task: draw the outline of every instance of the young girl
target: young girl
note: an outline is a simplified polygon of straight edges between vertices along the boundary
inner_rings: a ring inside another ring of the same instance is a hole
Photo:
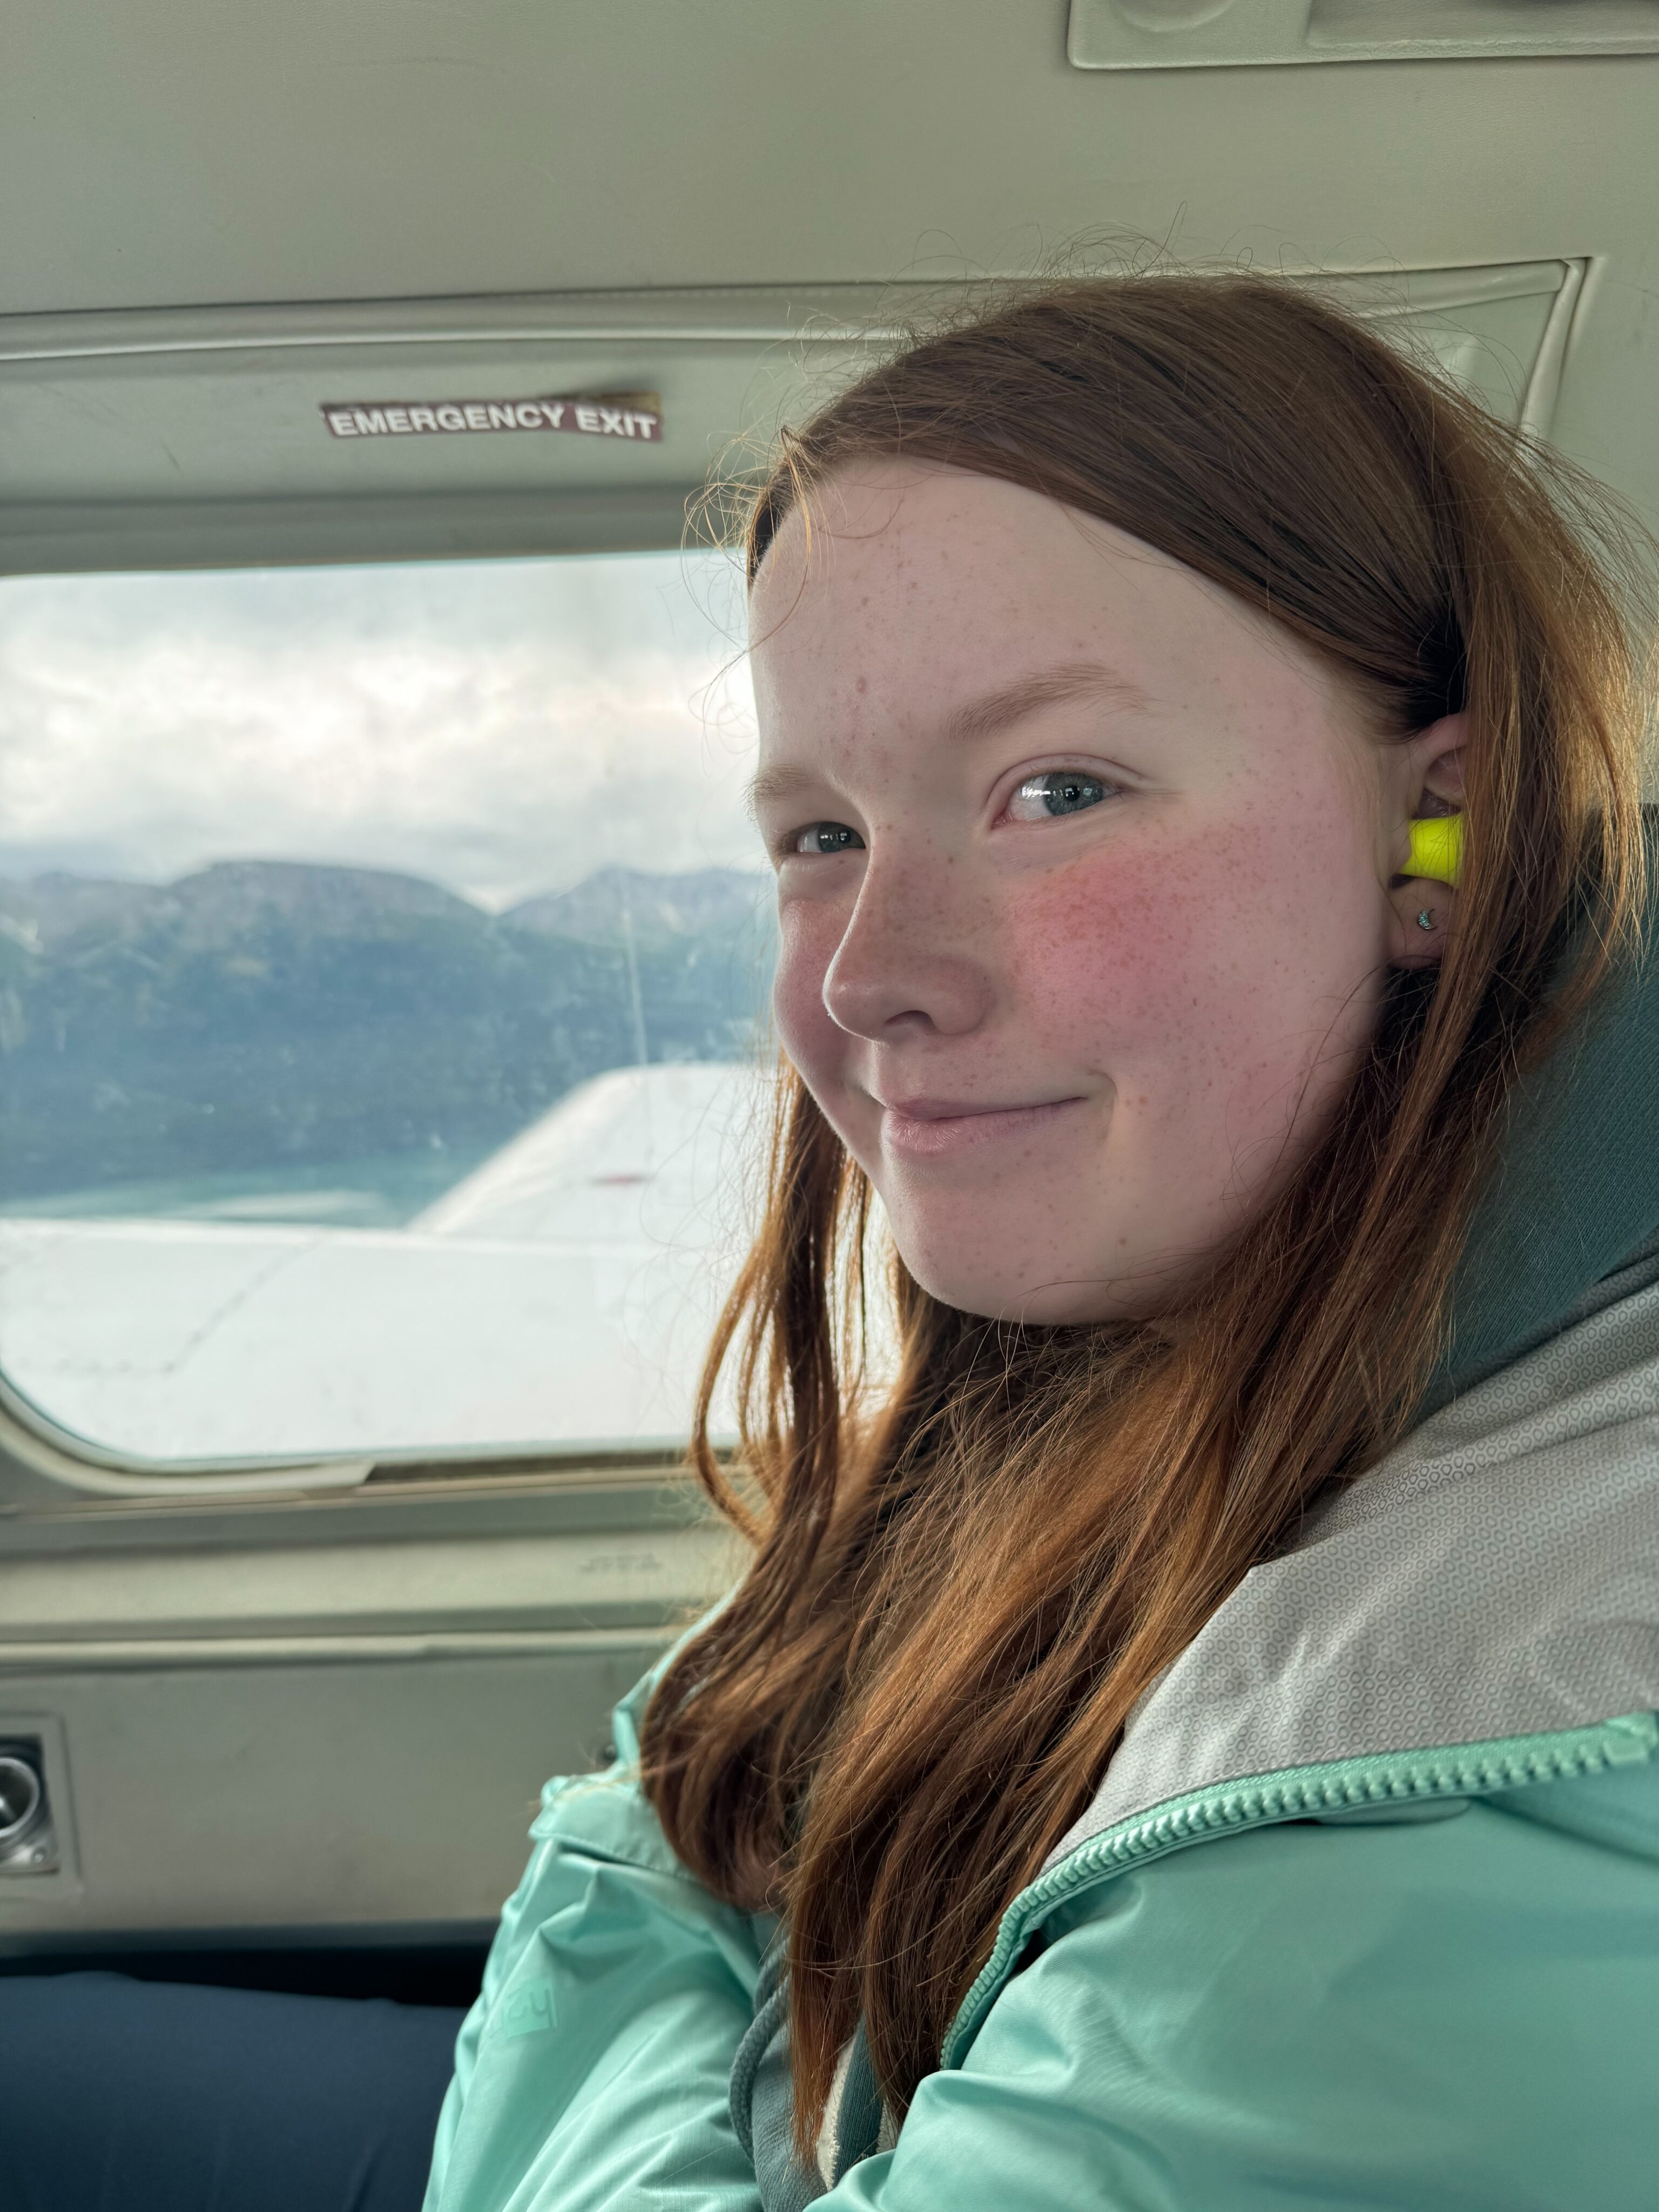
[[[730,1472],[698,1434],[697,1469],[755,1549],[743,1581],[621,1710],[610,1771],[550,1786],[441,2119],[428,2212],[788,2212],[815,2199],[867,2212],[1216,2212],[1297,2206],[1621,2212],[1651,2207],[1659,1927],[1659,1008],[1643,984],[1642,616],[1627,548],[1575,476],[1305,291],[1267,280],[1150,276],[1035,293],[902,353],[787,440],[748,525],[761,827],[776,868],[781,934],[775,1013],[787,1064],[765,1224],[714,1343],[705,1389],[735,1358],[745,1426]],[[873,1198],[890,1242],[897,1377],[878,1389],[863,1353]]]

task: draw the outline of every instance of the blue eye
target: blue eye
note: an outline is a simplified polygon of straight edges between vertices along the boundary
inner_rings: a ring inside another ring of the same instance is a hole
[[[1008,813],[1015,820],[1033,821],[1075,813],[1102,803],[1115,787],[1086,772],[1066,769],[1048,770],[1028,778],[1020,785],[1009,804]]]
[[[792,848],[798,854],[831,854],[855,849],[864,849],[864,839],[848,825],[830,822],[811,823],[795,834]]]

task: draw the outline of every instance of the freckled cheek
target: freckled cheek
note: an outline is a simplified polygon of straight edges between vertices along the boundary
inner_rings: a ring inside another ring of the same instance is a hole
[[[1147,861],[1075,872],[1043,888],[1007,916],[1006,945],[1013,995],[1042,1034],[1060,1048],[1081,1055],[1150,1036],[1167,1043],[1172,1024],[1231,1024],[1240,977],[1238,963],[1229,948],[1235,916],[1194,869]]]
[[[849,1040],[830,1017],[823,1002],[823,981],[842,939],[842,917],[829,908],[799,906],[786,910],[781,918],[780,948],[773,988],[773,1013],[779,1040],[787,1055],[814,1089],[830,1076]]]

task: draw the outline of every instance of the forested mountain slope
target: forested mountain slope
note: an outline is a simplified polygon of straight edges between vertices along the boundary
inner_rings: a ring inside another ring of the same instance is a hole
[[[639,1060],[739,1060],[750,1051],[772,958],[771,925],[759,878],[734,870],[663,877],[615,869],[494,915],[430,882],[391,872],[230,860],[161,886],[52,874],[0,884],[0,1204],[153,1178],[274,1169],[422,1152],[453,1154],[459,1173],[591,1075]]]

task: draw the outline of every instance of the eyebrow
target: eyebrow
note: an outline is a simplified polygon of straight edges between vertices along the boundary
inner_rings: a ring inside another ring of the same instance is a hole
[[[953,711],[945,723],[946,735],[957,741],[972,741],[993,735],[1045,706],[1086,697],[1103,698],[1130,710],[1146,711],[1152,703],[1143,689],[1115,670],[1098,662],[1085,660],[1062,664],[1046,671],[1036,672],[968,702]]]
[[[1131,711],[1147,711],[1153,702],[1142,687],[1111,667],[1098,662],[1080,660],[1036,672],[961,705],[946,718],[944,734],[952,742],[969,743],[994,735],[1043,707],[1083,698],[1102,699]],[[759,770],[749,787],[748,802],[751,811],[760,804],[787,799],[813,781],[810,769],[780,763]]]

